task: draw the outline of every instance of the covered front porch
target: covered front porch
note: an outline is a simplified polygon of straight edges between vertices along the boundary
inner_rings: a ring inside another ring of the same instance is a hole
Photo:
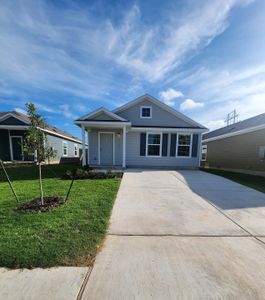
[[[95,167],[112,168],[119,167],[126,168],[126,138],[128,130],[131,126],[131,122],[128,121],[104,108],[99,109],[86,115],[75,121],[75,124],[81,128],[82,132],[82,152],[85,153],[86,144],[88,147],[88,153],[87,158],[84,154],[82,157],[82,165],[85,166],[87,165]]]
[[[84,154],[82,157],[82,165],[87,166],[96,167],[106,169],[110,168],[114,169],[119,167],[126,168],[126,140],[129,124],[120,123],[120,122],[113,124],[113,122],[104,122],[104,124],[100,124],[96,122],[92,124],[91,122],[88,124],[81,124],[82,136],[82,145],[83,153],[85,153],[85,148],[88,144],[88,153],[87,158]]]

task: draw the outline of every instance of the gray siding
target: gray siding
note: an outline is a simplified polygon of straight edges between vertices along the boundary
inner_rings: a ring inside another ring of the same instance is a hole
[[[111,121],[116,120],[105,113],[101,112],[103,113],[100,113],[97,115],[91,118],[87,119],[88,120],[97,120],[101,121],[99,120],[107,121]]]
[[[127,148],[126,163],[128,167],[138,166],[139,167],[159,167],[182,168],[197,168],[199,165],[199,161],[200,157],[199,152],[201,137],[199,134],[198,148],[197,157],[186,158],[172,157],[169,156],[170,142],[170,135],[169,133],[168,146],[168,150],[167,157],[152,157],[140,156],[140,132],[129,132],[127,135]]]
[[[53,149],[57,151],[56,156],[53,160],[54,161],[58,161],[62,158],[60,157],[75,157],[74,154],[74,144],[77,144],[78,148],[78,157],[79,155],[79,149],[82,149],[82,145],[72,141],[53,135],[47,134],[47,145],[51,147],[53,147]],[[63,156],[63,141],[67,142],[68,146],[68,156]]]
[[[245,170],[261,171],[265,172],[265,161],[260,159],[260,147],[265,146],[265,129],[253,132],[218,140],[209,142],[203,142],[203,145],[207,145],[207,158],[205,162],[202,162],[202,166],[217,168]]]
[[[200,150],[201,135],[199,134],[198,146],[197,157],[184,158],[174,157],[170,157],[169,153],[170,149],[170,134],[169,132],[168,139],[167,156],[156,157],[152,157],[140,156],[140,132],[128,132],[126,140],[126,165],[129,167],[148,167],[152,166],[159,167],[189,168],[196,168],[199,166],[200,154],[199,156]],[[100,130],[92,129],[89,133],[89,156],[91,165],[98,165],[98,132],[115,132],[115,165],[122,165],[122,145],[123,137],[122,130],[117,129],[109,130]],[[121,135],[118,138],[118,132]]]
[[[92,129],[89,133],[89,163],[93,165],[97,165],[98,163],[98,132],[114,132],[115,134],[115,165],[122,165],[122,129],[110,129],[102,130]],[[119,133],[120,137],[117,137]]]
[[[148,100],[144,100],[140,103],[136,104],[136,105],[118,113],[116,114],[126,119],[127,120],[132,122],[132,125],[141,126],[158,126],[181,127],[192,127],[190,124],[178,118],[172,114],[164,110],[152,102]],[[152,118],[150,119],[144,119],[140,118],[140,107],[142,106],[151,106],[152,108]]]

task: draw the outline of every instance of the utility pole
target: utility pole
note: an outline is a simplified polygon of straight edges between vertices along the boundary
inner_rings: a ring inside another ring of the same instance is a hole
[[[235,109],[232,112],[228,113],[226,118],[225,121],[226,126],[233,124],[236,124],[234,123],[238,122],[238,118],[239,116]]]

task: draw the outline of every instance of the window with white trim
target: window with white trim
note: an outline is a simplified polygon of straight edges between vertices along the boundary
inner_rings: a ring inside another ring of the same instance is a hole
[[[147,156],[161,156],[161,134],[156,134],[150,133],[148,134],[147,135],[147,148],[146,146],[147,152]]]
[[[68,143],[65,141],[63,141],[63,156],[68,156]]]
[[[78,157],[78,145],[76,144],[74,144],[74,156],[77,157]]]
[[[207,145],[202,145],[202,149],[201,158],[202,161],[206,161],[207,159]]]
[[[140,109],[140,117],[143,118],[152,118],[152,107],[148,106],[141,106]]]
[[[188,135],[184,134],[180,134],[178,135],[177,144],[177,156],[182,157],[190,157],[191,149],[191,136],[189,133]]]

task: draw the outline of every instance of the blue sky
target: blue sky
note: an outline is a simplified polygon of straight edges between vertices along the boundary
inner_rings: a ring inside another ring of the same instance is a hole
[[[0,1],[0,101],[1,111],[26,109],[24,104],[29,101],[34,102],[39,110],[46,117],[47,122],[80,137],[80,129],[73,125],[73,120],[101,106],[112,109],[145,93],[149,93],[211,129],[223,126],[226,114],[235,108],[238,112],[240,120],[265,112],[265,0],[200,0],[170,1],[166,0],[124,1],[52,1],[36,0],[13,1]]]

